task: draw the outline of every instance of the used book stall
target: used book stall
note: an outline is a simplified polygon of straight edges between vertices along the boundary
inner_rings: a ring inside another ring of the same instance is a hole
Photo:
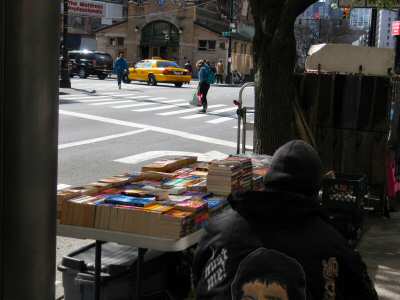
[[[139,173],[117,175],[78,187],[65,189],[58,193],[58,215],[59,219],[58,234],[63,236],[96,240],[94,280],[95,280],[94,299],[100,299],[101,261],[102,242],[115,242],[120,244],[138,247],[137,270],[136,299],[140,299],[144,256],[148,249],[163,251],[183,251],[198,243],[203,233],[202,229],[212,217],[221,212],[227,204],[227,196],[233,191],[259,190],[263,188],[263,178],[268,171],[269,157],[231,156],[225,159],[208,162],[199,162],[196,157],[180,157],[161,160],[145,165]]]

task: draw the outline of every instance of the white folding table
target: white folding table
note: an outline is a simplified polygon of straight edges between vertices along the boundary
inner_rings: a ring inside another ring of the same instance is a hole
[[[95,283],[94,300],[100,300],[101,259],[102,242],[113,242],[125,245],[138,247],[136,294],[136,299],[141,299],[141,292],[143,268],[144,256],[147,250],[150,249],[167,252],[179,252],[187,249],[198,243],[204,234],[204,230],[202,229],[178,240],[168,239],[136,234],[97,229],[77,226],[64,225],[58,224],[57,227],[57,235],[71,238],[95,240]]]

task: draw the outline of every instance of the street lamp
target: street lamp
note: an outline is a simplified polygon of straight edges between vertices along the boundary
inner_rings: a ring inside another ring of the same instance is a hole
[[[233,18],[234,20],[234,0],[230,0],[229,2],[230,7],[229,8],[229,35],[228,54],[227,72],[226,83],[230,84],[231,82],[232,84],[232,76],[231,72],[232,60],[232,35],[234,27]]]
[[[71,88],[70,75],[69,76],[68,66],[69,62],[67,45],[68,25],[68,0],[63,0],[63,34],[62,51],[61,72],[60,88]]]

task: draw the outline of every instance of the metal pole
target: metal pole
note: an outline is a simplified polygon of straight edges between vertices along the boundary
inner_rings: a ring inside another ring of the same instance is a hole
[[[396,36],[395,39],[396,39],[395,52],[395,60],[394,71],[396,74],[400,74],[400,36]],[[400,8],[398,11],[398,16],[399,17],[396,19],[400,21]]]
[[[0,300],[19,300],[23,299],[42,300],[55,300],[55,291],[56,207],[58,124],[58,83],[59,26],[60,2],[52,0],[18,0],[0,2],[0,164]]]
[[[226,83],[230,84],[231,82],[232,84],[232,75],[231,71],[232,61],[232,30],[231,25],[233,22],[233,10],[234,0],[230,0],[229,6],[230,4],[229,11],[229,34],[228,53],[227,73]]]
[[[100,295],[101,287],[101,268],[102,268],[101,264],[102,248],[102,243],[104,242],[96,240],[95,245],[95,277],[94,296],[94,300],[99,300],[101,299]]]
[[[369,33],[368,44],[369,47],[375,47],[376,43],[376,36],[377,18],[377,8],[372,8],[371,15],[370,29]]]
[[[136,295],[135,299],[139,299],[138,300],[142,299],[142,282],[144,274],[144,269],[145,255],[147,251],[147,249],[143,248],[138,248],[138,255],[137,262],[136,286]]]
[[[68,32],[68,25],[69,5],[69,1],[67,0],[63,0],[63,32],[62,53],[61,70],[61,74],[60,87],[63,88],[71,88],[71,84],[70,79],[68,68],[69,61],[68,52],[67,40]]]

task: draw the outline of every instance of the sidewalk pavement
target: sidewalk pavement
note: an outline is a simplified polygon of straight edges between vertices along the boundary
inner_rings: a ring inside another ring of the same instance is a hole
[[[382,218],[372,220],[369,228],[365,234],[359,246],[360,251],[364,260],[367,264],[370,276],[374,280],[376,289],[379,295],[379,299],[384,300],[396,300],[400,299],[400,212],[392,213],[390,219]]]

